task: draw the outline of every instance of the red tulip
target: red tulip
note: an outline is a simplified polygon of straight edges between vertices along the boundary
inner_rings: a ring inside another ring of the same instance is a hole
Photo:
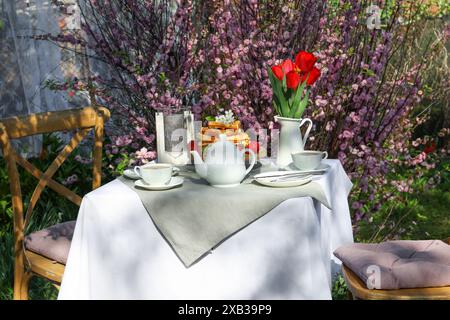
[[[286,84],[288,88],[295,90],[298,86],[301,80],[301,78],[299,74],[295,71],[290,71],[290,72],[286,74]]]
[[[277,66],[272,66],[271,68],[273,73],[279,80],[283,80],[284,73],[283,72],[281,65],[275,65]]]
[[[295,63],[288,59],[284,60],[281,64],[271,67],[273,73],[278,80],[282,81],[284,76],[286,75],[286,83],[288,88],[296,90],[299,84],[299,83],[303,83],[307,78],[307,85],[311,85],[315,83],[321,74],[319,69],[313,66],[317,62],[317,58],[313,54],[304,51],[300,51],[297,55],[295,59]]]
[[[318,78],[319,78],[321,74],[319,69],[315,67],[314,66],[309,74],[304,73],[303,73],[301,77],[301,82],[303,83],[307,78],[307,85],[311,85],[315,83]],[[308,76],[309,75],[309,78]]]
[[[284,74],[287,74],[295,69],[295,66],[291,59],[286,59],[281,63],[281,67],[283,70]]]
[[[297,55],[295,59],[295,64],[300,68],[300,72],[305,73],[312,71],[313,67],[317,60],[317,58],[311,53],[306,52],[304,51],[300,51]]]

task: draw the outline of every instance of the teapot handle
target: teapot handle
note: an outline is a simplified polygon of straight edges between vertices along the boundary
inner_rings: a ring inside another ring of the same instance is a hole
[[[245,175],[247,175],[252,169],[256,162],[256,156],[255,154],[251,149],[247,148],[245,149],[244,150],[244,154],[248,151],[251,157],[251,161],[250,165],[247,169]]]
[[[308,118],[304,118],[300,123],[299,127],[301,127],[305,122],[309,122],[309,125],[306,131],[302,141],[303,147],[304,147],[307,141],[310,131],[312,127],[312,121]]]

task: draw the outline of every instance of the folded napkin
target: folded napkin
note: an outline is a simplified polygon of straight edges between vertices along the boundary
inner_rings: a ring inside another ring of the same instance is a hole
[[[134,187],[134,181],[122,177],[118,178],[137,193],[150,216],[160,232],[186,267],[190,266],[232,235],[267,213],[287,199],[299,197],[311,197],[319,201],[327,207],[331,208],[320,184],[313,181],[305,185],[291,188],[271,188],[262,186],[248,179],[239,186],[231,188],[214,188],[196,174],[192,172],[182,172],[185,181],[181,187],[163,191],[149,191]]]

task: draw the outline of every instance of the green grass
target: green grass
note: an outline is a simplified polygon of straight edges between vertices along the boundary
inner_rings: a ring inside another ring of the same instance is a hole
[[[436,239],[444,239],[450,237],[450,186],[444,189],[445,185],[440,188],[419,195],[418,198],[419,204],[417,207],[417,215],[419,218],[417,228],[413,228],[408,238],[413,239],[427,239],[431,238]]]
[[[405,201],[398,203],[388,203],[384,204],[380,211],[373,215],[373,220],[362,222],[355,235],[356,242],[378,242],[396,239],[409,239],[413,240],[426,239],[444,239],[450,237],[450,182],[447,181],[430,190],[405,196]]]
[[[335,300],[344,300],[348,299],[348,295],[349,291],[344,279],[343,275],[338,275],[335,279],[333,284],[332,291],[332,299]]]

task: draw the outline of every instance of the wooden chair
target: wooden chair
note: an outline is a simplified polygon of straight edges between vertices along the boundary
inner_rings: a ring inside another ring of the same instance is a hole
[[[61,184],[52,179],[53,175],[90,130],[94,130],[93,167],[93,190],[101,185],[101,173],[102,147],[104,131],[104,124],[110,117],[109,111],[103,107],[87,107],[85,108],[43,113],[20,117],[13,117],[0,120],[0,142],[7,167],[10,183],[13,211],[14,245],[14,299],[28,299],[28,285],[31,277],[35,275],[45,278],[57,285],[61,283],[65,265],[49,258],[26,249],[24,243],[26,226],[30,220],[32,212],[44,188],[48,187],[77,205],[81,205],[81,197]],[[16,139],[32,135],[62,131],[73,131],[77,130],[71,140],[61,151],[45,172],[42,172],[13,150],[10,139]],[[33,193],[24,216],[24,211],[17,163],[38,180],[37,185]]]
[[[343,274],[353,299],[372,300],[450,300],[450,286],[442,287],[416,288],[407,289],[389,290],[368,289],[362,280],[352,271],[344,265],[342,265]],[[443,241],[450,245],[450,238]]]

